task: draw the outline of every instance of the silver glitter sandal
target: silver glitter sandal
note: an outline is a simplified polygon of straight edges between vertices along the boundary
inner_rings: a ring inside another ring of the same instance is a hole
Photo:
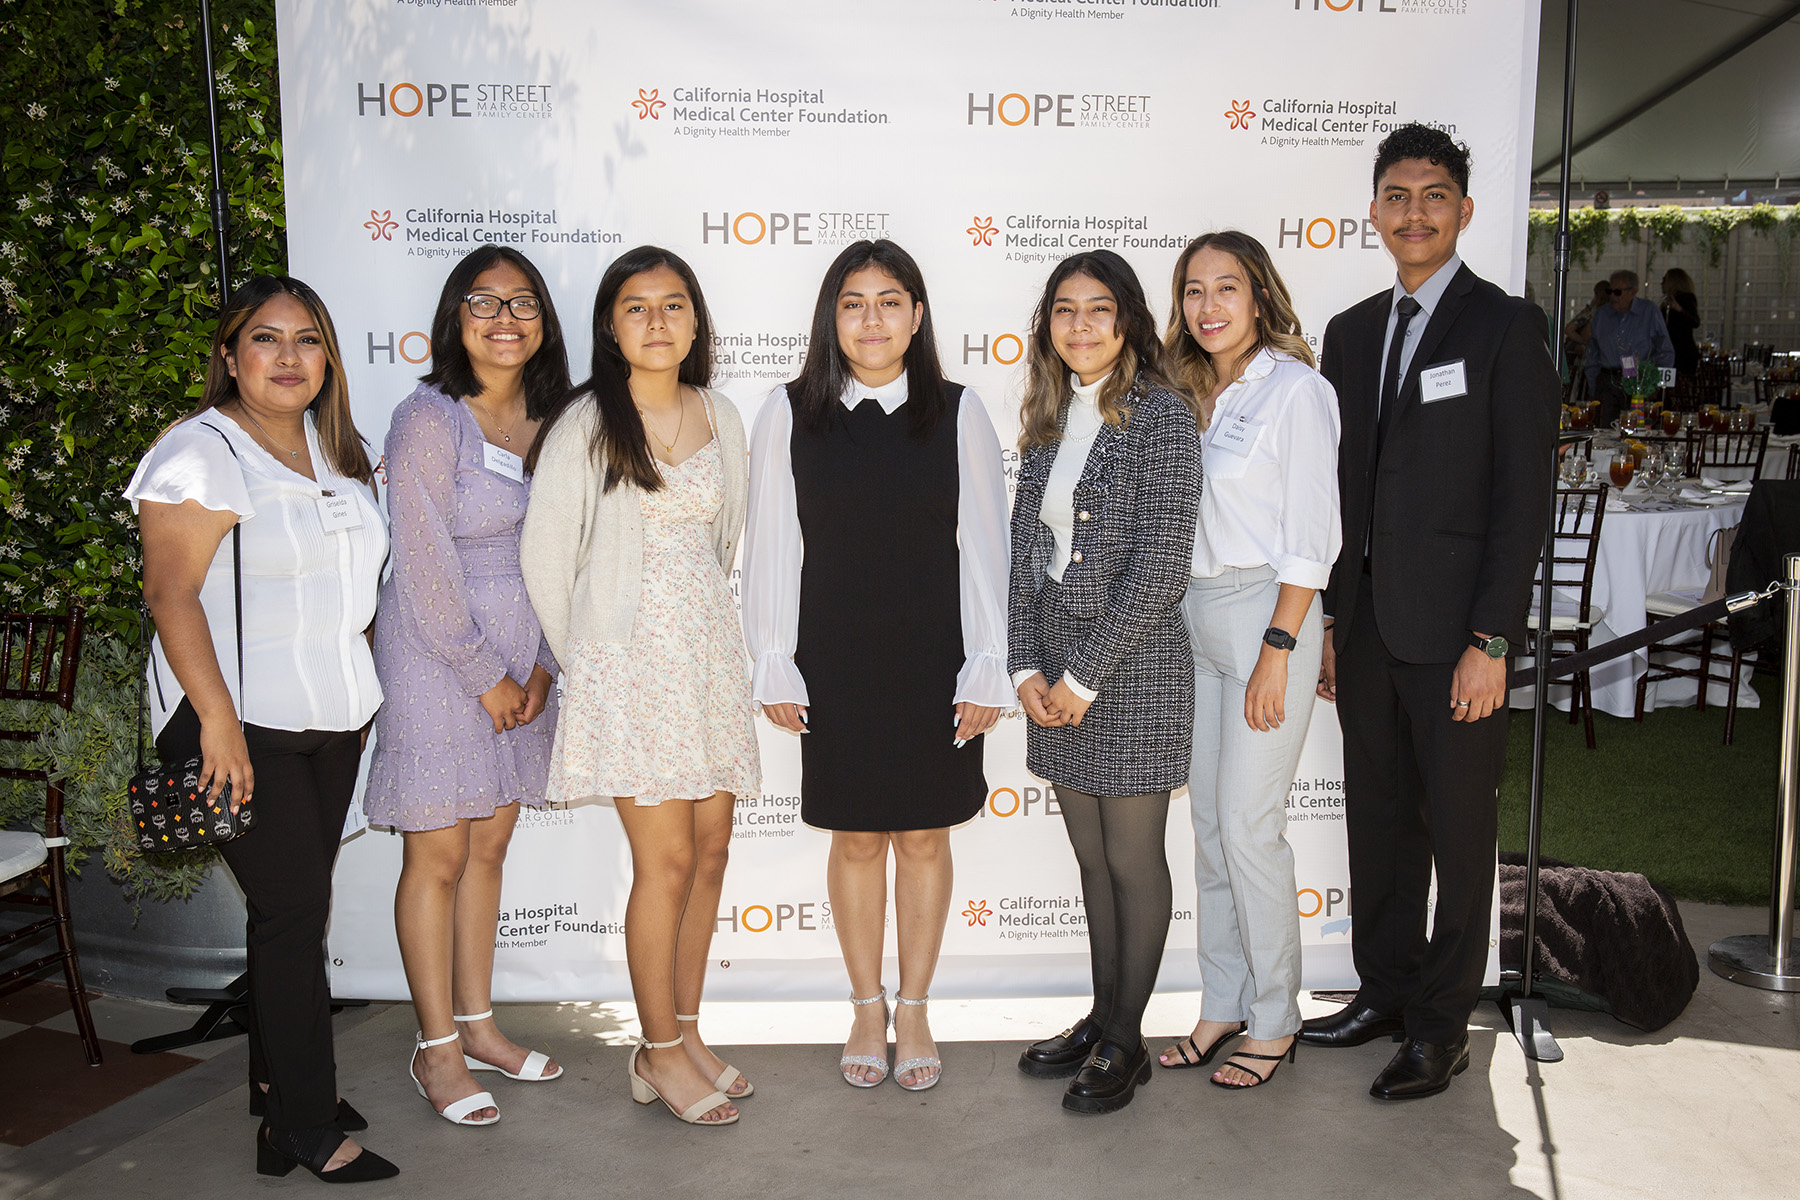
[[[840,1060],[840,1069],[846,1082],[858,1088],[871,1088],[877,1086],[886,1079],[889,1068],[888,1059],[877,1055],[845,1055]],[[883,1034],[891,1021],[892,1014],[886,1003],[886,992],[884,986],[876,996],[860,999],[853,996],[848,997],[853,1006],[859,1007],[877,1003],[883,1003]],[[850,1072],[850,1067],[874,1067],[882,1074],[873,1080],[853,1076]]]
[[[904,1090],[916,1092],[927,1090],[935,1086],[942,1077],[942,1062],[940,1057],[925,1056],[904,1060],[896,1064],[893,1072],[895,1080]],[[937,1072],[924,1082],[911,1085],[901,1081],[900,1076],[909,1071],[927,1067],[937,1067]],[[922,1006],[928,1004],[929,996],[916,999],[907,999],[896,994],[895,1001],[897,1005]]]

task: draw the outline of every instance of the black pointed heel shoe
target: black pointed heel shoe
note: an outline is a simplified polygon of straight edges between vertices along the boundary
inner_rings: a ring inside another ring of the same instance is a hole
[[[369,1128],[369,1123],[347,1100],[340,1098],[332,1124],[345,1133],[364,1131]],[[249,1086],[249,1099],[248,1106],[249,1116],[266,1117],[267,1103],[266,1094],[258,1084],[251,1082]]]
[[[336,1126],[322,1126],[296,1131],[274,1131],[264,1122],[257,1131],[257,1174],[283,1178],[296,1166],[303,1166],[322,1181],[330,1183],[351,1183],[375,1181],[395,1177],[400,1172],[397,1166],[365,1147],[349,1162],[328,1172],[324,1168],[346,1137]]]
[[[1147,1083],[1151,1076],[1151,1056],[1146,1044],[1140,1040],[1135,1047],[1106,1038],[1099,1045],[1068,1087],[1062,1101],[1064,1109],[1087,1114],[1098,1114],[1118,1111],[1130,1103],[1138,1087]]]
[[[1032,1043],[1022,1053],[1018,1061],[1019,1068],[1023,1073],[1038,1078],[1065,1078],[1080,1071],[1101,1038],[1103,1030],[1089,1015],[1055,1037]]]

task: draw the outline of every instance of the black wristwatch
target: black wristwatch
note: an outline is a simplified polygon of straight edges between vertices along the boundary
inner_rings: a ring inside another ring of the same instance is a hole
[[[1276,627],[1270,627],[1265,632],[1262,639],[1264,643],[1276,649],[1290,652],[1297,648],[1298,643],[1296,638],[1288,633]]]
[[[1470,645],[1494,659],[1502,659],[1508,654],[1510,647],[1506,638],[1499,634],[1485,639],[1471,632]]]

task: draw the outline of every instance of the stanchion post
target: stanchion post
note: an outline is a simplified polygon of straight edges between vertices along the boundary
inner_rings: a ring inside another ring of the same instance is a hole
[[[1716,941],[1708,950],[1711,970],[1730,981],[1762,989],[1787,992],[1800,991],[1800,948],[1792,939],[1796,880],[1796,838],[1800,831],[1800,717],[1800,554],[1790,554],[1785,558],[1786,614],[1784,672],[1784,706],[1779,769],[1779,798],[1768,935],[1740,935]]]

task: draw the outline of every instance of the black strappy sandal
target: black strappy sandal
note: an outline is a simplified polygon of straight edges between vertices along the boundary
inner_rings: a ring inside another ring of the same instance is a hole
[[[1221,1034],[1202,1054],[1194,1042],[1191,1034],[1179,1040],[1173,1048],[1183,1061],[1177,1063],[1165,1063],[1158,1057],[1158,1065],[1166,1069],[1186,1069],[1208,1065],[1225,1041],[1247,1033],[1247,1022],[1240,1022],[1238,1029]]]
[[[1282,1061],[1296,1062],[1298,1040],[1297,1035],[1284,1054],[1268,1055],[1245,1051],[1234,1052],[1221,1067],[1232,1066],[1257,1078],[1257,1083],[1241,1083],[1225,1082],[1209,1077],[1209,1082],[1222,1088],[1241,1091],[1257,1088],[1271,1079]],[[1262,1074],[1249,1064],[1231,1061],[1239,1058],[1273,1062],[1274,1066],[1270,1067],[1267,1074]]]

